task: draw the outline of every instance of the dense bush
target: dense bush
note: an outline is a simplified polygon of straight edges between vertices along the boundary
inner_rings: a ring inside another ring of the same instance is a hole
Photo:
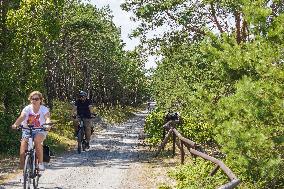
[[[171,57],[164,59],[163,65],[159,67],[154,78],[154,86],[157,94],[156,98],[161,111],[165,111],[171,108],[181,112],[183,123],[178,129],[188,138],[202,144],[209,143],[219,147],[222,152],[226,154],[226,163],[238,177],[242,179],[241,188],[283,188],[283,175],[281,171],[283,167],[283,126],[284,122],[283,109],[283,98],[284,84],[283,54],[280,46],[273,44],[268,40],[259,39],[247,44],[238,44],[230,37],[226,36],[219,39],[213,38],[200,43],[200,51],[195,52],[200,54],[198,59],[188,50],[188,58],[182,46],[183,59],[178,60],[183,62],[171,70],[172,62],[177,62],[181,52],[177,50]],[[148,125],[152,125],[157,124],[155,119],[152,115],[147,118]],[[153,129],[145,128],[150,132],[149,136],[154,137],[160,133]],[[193,63],[198,61],[203,64],[198,71],[198,66]],[[186,73],[190,74],[190,77],[186,77]],[[210,70],[204,70],[205,66]],[[194,78],[199,78],[196,82]]]
[[[197,143],[202,144],[213,143],[211,142],[215,141],[213,133],[214,129],[214,126],[211,124],[210,123],[195,119],[197,118],[190,116],[187,114],[182,117],[183,123],[178,127],[183,136]]]
[[[160,142],[161,142],[163,134],[163,127],[162,127],[165,123],[165,115],[163,112],[159,111],[155,110],[157,111],[154,111],[146,117],[145,123],[144,130],[147,136],[146,140],[147,140],[148,143],[152,145],[156,145]]]
[[[73,128],[72,113],[72,105],[68,102],[66,102],[54,101],[52,112],[52,121],[53,119],[56,123],[56,124],[52,130],[54,132],[55,132],[60,135],[63,136],[71,138],[73,137],[74,127]]]
[[[181,116],[180,123],[176,125],[176,129],[185,137],[189,139],[198,143],[203,144],[209,143],[215,141],[213,130],[214,132],[213,126],[206,122],[197,121],[195,117],[189,116],[189,114],[183,113],[181,113]],[[163,130],[163,125],[164,125],[166,121],[165,120],[166,112],[157,110],[147,115],[144,130],[148,137],[147,138],[148,143],[156,145],[161,142],[162,138]]]
[[[21,133],[14,130],[12,130],[11,125],[14,123],[15,119],[13,116],[4,114],[3,112],[0,112],[0,150],[1,148],[0,153],[2,153],[8,155],[13,155],[18,154],[18,150],[20,143],[21,135],[19,134]]]
[[[253,81],[247,77],[237,83],[237,90],[235,95],[222,99],[219,104],[218,108],[219,112],[216,117],[219,123],[217,140],[222,147],[222,150],[227,154],[226,158],[229,165],[244,182],[254,183],[254,185],[247,188],[283,188],[284,177],[282,172],[284,167],[283,158],[283,134],[284,113],[283,110],[283,84],[278,83],[271,80],[263,81]]]
[[[228,180],[226,175],[220,170],[213,176],[209,176],[209,174],[214,168],[214,164],[211,163],[200,158],[198,158],[193,161],[179,167],[175,170],[170,172],[169,175],[174,178],[178,181],[176,188],[179,189],[195,189],[199,188],[208,189],[213,189],[219,187],[224,184],[228,183]]]
[[[185,136],[201,144],[212,144],[220,149],[226,156],[225,162],[242,181],[241,188],[283,188],[283,154],[284,113],[283,108],[284,81],[283,50],[283,44],[260,35],[253,40],[245,43],[238,43],[234,36],[224,35],[217,37],[209,37],[198,43],[185,45],[165,48],[166,53],[172,52],[162,60],[153,77],[154,94],[161,111],[172,109],[179,111],[184,118],[182,126],[178,128]],[[149,117],[148,126],[157,121]],[[156,132],[155,129],[147,129],[152,132]],[[150,137],[157,134],[151,133]]]

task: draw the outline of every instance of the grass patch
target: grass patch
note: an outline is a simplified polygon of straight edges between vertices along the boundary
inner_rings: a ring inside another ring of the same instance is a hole
[[[10,178],[11,174],[11,173],[15,173],[18,172],[17,167],[18,169],[19,162],[19,158],[12,155],[0,154],[0,184],[3,184],[5,180]]]
[[[76,140],[73,140],[66,137],[58,134],[56,133],[50,132],[48,135],[48,136],[44,143],[48,145],[53,152],[57,154],[63,153],[64,151],[73,149],[77,143]]]

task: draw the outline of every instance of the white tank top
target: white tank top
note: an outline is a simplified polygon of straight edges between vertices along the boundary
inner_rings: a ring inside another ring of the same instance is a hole
[[[39,128],[43,127],[42,126],[46,121],[44,116],[49,112],[49,109],[46,107],[42,105],[40,107],[38,112],[36,113],[33,112],[33,109],[31,104],[27,106],[21,111],[25,114],[25,119],[22,123],[23,126],[26,127],[27,127],[28,124],[31,124],[35,126],[33,127]]]

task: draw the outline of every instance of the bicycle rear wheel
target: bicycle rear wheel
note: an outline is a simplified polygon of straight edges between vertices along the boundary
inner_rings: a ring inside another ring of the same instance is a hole
[[[31,156],[30,155],[26,155],[25,160],[24,168],[23,173],[23,177],[24,181],[23,186],[24,189],[30,189],[31,183],[31,182],[32,166],[31,168],[32,164]]]

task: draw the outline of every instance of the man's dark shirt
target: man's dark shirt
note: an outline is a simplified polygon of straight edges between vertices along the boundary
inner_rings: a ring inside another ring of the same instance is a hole
[[[91,113],[89,107],[91,105],[91,101],[88,99],[87,99],[84,101],[83,101],[79,99],[79,101],[78,99],[75,103],[76,108],[77,106],[77,114],[83,118],[91,118]]]

